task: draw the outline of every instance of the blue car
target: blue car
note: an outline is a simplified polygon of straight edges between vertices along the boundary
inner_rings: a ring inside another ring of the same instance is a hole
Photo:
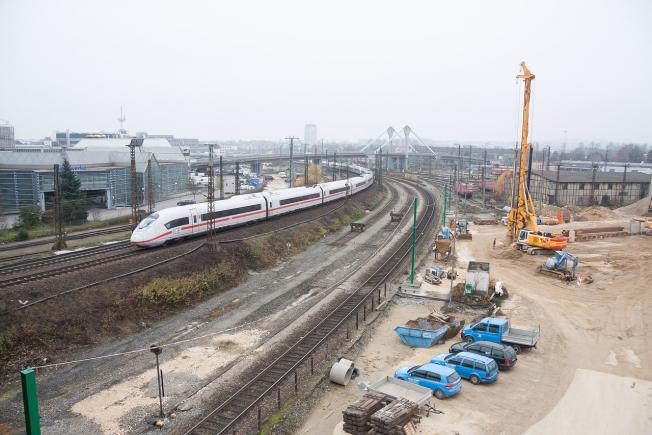
[[[400,367],[393,376],[397,379],[408,381],[433,390],[434,396],[439,399],[453,396],[461,390],[461,378],[454,370],[448,367],[436,364],[427,363],[423,365],[408,366]]]
[[[449,367],[455,370],[461,377],[469,380],[475,385],[482,383],[491,383],[497,380],[499,371],[496,363],[493,359],[483,356],[468,352],[461,352],[456,354],[450,353],[446,353],[440,354],[431,359],[430,363],[437,364]]]

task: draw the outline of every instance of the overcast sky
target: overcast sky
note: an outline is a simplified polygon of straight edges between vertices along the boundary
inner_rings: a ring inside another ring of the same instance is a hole
[[[317,123],[319,138],[346,140],[377,136],[389,125],[399,128],[408,123],[423,139],[468,141],[514,141],[518,92],[515,76],[523,59],[536,76],[533,100],[533,141],[561,141],[565,129],[570,140],[652,142],[652,1],[628,1],[394,1],[365,0],[287,1],[52,1],[0,0],[0,117],[14,124],[17,138],[39,138],[67,128],[76,131],[117,131],[120,106],[125,106],[127,130],[208,139],[278,139],[288,135],[303,136],[304,123]]]

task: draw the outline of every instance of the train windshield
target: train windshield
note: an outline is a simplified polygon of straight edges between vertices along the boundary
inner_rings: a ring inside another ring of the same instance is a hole
[[[154,213],[144,219],[140,223],[138,226],[139,230],[147,227],[153,223],[153,222],[159,218],[159,214],[158,213]]]

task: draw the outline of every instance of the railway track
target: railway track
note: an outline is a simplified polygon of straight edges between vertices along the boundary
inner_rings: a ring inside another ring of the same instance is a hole
[[[0,281],[0,288],[5,288],[43,279],[57,276],[80,270],[98,265],[100,265],[119,260],[139,254],[140,252],[136,250],[129,250],[129,251],[93,259],[79,263],[76,263],[27,275],[10,278]]]
[[[122,232],[131,231],[131,227],[128,225],[122,225],[120,226],[111,227],[95,230],[73,233],[65,235],[65,240],[74,240],[97,236],[117,233]],[[23,248],[53,243],[55,237],[51,236],[30,241],[0,245],[0,251],[8,251]]]
[[[445,176],[431,175],[427,175],[419,174],[419,177],[443,189],[449,181],[449,177]],[[459,197],[460,201],[462,202],[478,208],[485,209],[493,211],[498,211],[502,213],[502,210],[492,206],[484,204],[480,201],[476,199],[472,198],[467,198]],[[449,190],[449,192],[453,192],[453,190]]]
[[[294,373],[296,378],[297,368],[328,340],[349,319],[356,314],[360,309],[390,275],[394,273],[410,252],[411,244],[411,233],[403,235],[401,243],[369,277],[351,294],[347,297],[333,310],[306,333],[296,337],[296,342],[231,396],[193,426],[186,434],[222,434],[234,429],[236,424],[255,408],[258,408],[258,420],[260,425],[260,403],[273,392],[278,391],[280,404],[280,384]],[[417,226],[417,236],[419,241],[436,218],[434,194],[417,186],[426,199],[427,206]]]
[[[115,243],[77,251],[59,255],[19,262],[0,266],[0,276],[49,266],[76,260],[80,258],[103,254],[109,252],[131,248],[129,241],[123,241]]]
[[[130,245],[129,241],[123,241],[111,245],[107,245],[52,257],[30,260],[0,266],[0,275],[9,277],[0,281],[0,288],[8,288],[73,272],[92,267],[100,266],[134,256],[166,248],[159,248],[144,250]],[[307,222],[318,219],[344,206],[345,201],[339,201],[328,205],[325,210],[320,207],[310,209],[297,213],[290,214],[251,226],[243,226],[230,229],[216,234],[217,243],[229,243],[242,241],[252,237],[256,237],[289,228]],[[299,220],[289,225],[286,223],[297,219],[297,216],[309,215],[317,211],[317,216],[306,220]],[[98,255],[102,257],[79,262],[76,261]],[[111,255],[104,255],[119,250],[127,250]],[[29,272],[27,275],[13,276],[23,272]],[[205,239],[206,235],[189,241]],[[65,266],[56,267],[61,264]]]

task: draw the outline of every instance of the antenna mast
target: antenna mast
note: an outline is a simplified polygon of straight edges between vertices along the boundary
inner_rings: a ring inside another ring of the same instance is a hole
[[[118,132],[120,136],[124,135],[126,134],[126,130],[124,130],[124,124],[126,120],[126,117],[123,111],[123,107],[121,105],[120,110],[120,116],[116,119],[118,120],[120,124],[120,128]]]

